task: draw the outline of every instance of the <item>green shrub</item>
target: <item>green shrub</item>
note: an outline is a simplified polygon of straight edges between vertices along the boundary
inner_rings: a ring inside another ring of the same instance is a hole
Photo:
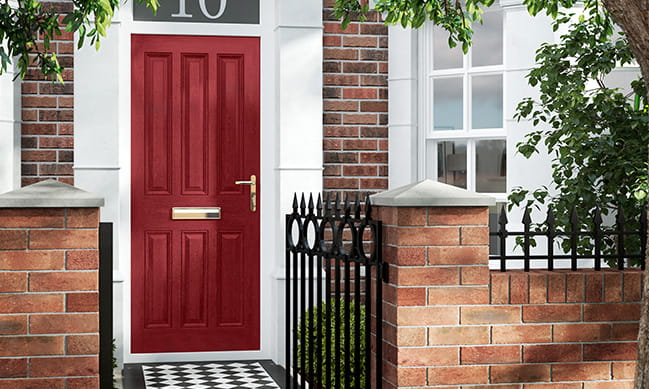
[[[336,340],[336,299],[332,299],[327,303],[323,302],[307,311],[300,321],[298,328],[298,341],[302,341],[302,333],[306,331],[305,342],[298,344],[298,356],[297,361],[301,373],[313,383],[318,383],[317,387],[326,388],[326,376],[327,372],[325,367],[327,343],[329,343],[330,354],[329,361],[330,388],[343,388],[345,377],[349,376],[350,387],[345,389],[356,388],[355,383],[356,377],[360,375],[360,382],[358,388],[364,388],[367,377],[365,369],[366,359],[366,314],[364,305],[360,304],[360,345],[359,361],[360,371],[356,371],[356,305],[353,301],[347,302],[342,299],[339,300],[339,315],[338,326],[340,358],[336,360],[335,346]],[[317,359],[313,363],[312,368],[309,352],[310,344],[314,347],[313,355],[317,353],[318,344],[321,351],[320,377],[309,376],[309,370],[313,370],[312,374],[316,374],[318,369],[316,365]],[[349,359],[350,363],[346,367],[345,335],[348,325],[345,321],[346,310],[349,310],[349,338],[350,352]],[[340,375],[336,377],[336,364],[338,364]],[[329,330],[329,339],[326,330],[327,326]],[[330,315],[327,323],[327,311]],[[311,326],[311,317],[314,322]]]

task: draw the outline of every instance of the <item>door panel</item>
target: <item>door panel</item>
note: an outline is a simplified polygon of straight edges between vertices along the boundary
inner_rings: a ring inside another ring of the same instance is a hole
[[[145,328],[171,328],[171,301],[172,285],[171,238],[171,231],[157,231],[155,232],[145,232],[146,245],[145,258],[145,277],[144,281],[146,298],[147,302],[146,309]]]
[[[243,311],[245,290],[245,286],[242,281],[245,270],[241,263],[232,264],[231,268],[226,267],[227,263],[221,261],[219,269],[220,282],[223,287],[219,291],[219,306],[221,307],[218,325],[222,327],[235,327],[240,326],[244,323]],[[218,242],[220,258],[226,258],[231,255],[236,256],[241,255],[244,249],[243,234],[238,231],[228,231],[219,233],[219,242]],[[228,305],[227,302],[234,302]]]
[[[220,145],[219,159],[218,163],[222,164],[229,160],[232,169],[222,171],[219,188],[221,194],[240,193],[246,189],[233,183],[244,174],[244,156],[243,147],[246,140],[241,138],[246,134],[241,129],[243,125],[243,118],[240,114],[241,106],[245,104],[241,86],[244,60],[241,55],[220,55],[217,57],[219,72],[217,82],[218,95],[223,97],[219,98],[218,119],[225,127],[231,129],[222,133],[222,141]]]
[[[259,38],[133,35],[132,40],[132,191],[131,195],[132,243],[132,352],[139,353],[244,350],[259,350],[259,208],[255,211],[250,210],[250,186],[234,184],[239,180],[249,180],[251,175],[259,175]],[[175,207],[221,207],[221,220],[172,220],[170,211]]]
[[[182,194],[200,194],[204,195],[208,193],[207,182],[208,184],[209,130],[208,122],[209,102],[208,55],[183,55],[181,68],[182,76],[182,102],[181,111],[183,128],[182,169]]]
[[[207,318],[207,293],[209,286],[207,282],[208,263],[209,259],[208,238],[208,231],[202,231],[198,232],[183,232],[182,237],[182,282],[181,327],[188,328],[207,327],[208,323]]]
[[[168,157],[172,152],[172,115],[173,111],[172,88],[172,58],[171,54],[147,53],[144,57],[145,62],[144,71],[145,80],[144,84],[143,99],[147,104],[137,108],[143,111],[138,114],[144,114],[143,123],[146,127],[144,132],[146,148],[144,150],[146,154],[145,168],[146,174],[146,194],[171,194],[171,185],[172,179],[171,162]]]

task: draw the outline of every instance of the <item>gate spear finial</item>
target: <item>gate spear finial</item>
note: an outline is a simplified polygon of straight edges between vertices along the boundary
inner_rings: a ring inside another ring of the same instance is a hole
[[[323,203],[322,202],[321,195],[319,192],[318,194],[316,208],[317,216],[320,217],[322,216]]]
[[[368,221],[369,220],[372,218],[372,208],[371,199],[369,194],[366,195],[365,204],[365,217]]]
[[[309,198],[308,205],[309,215],[313,215],[314,207],[313,194],[311,193],[309,194]]]
[[[361,207],[360,198],[358,194],[356,194],[355,199],[355,216],[353,216],[357,219],[360,219],[361,217]]]
[[[349,218],[351,213],[351,205],[350,203],[348,194],[346,192],[344,202],[344,214],[345,218]]]
[[[304,216],[305,216],[306,212],[306,205],[305,196],[303,192],[302,194],[300,203],[300,207],[301,215]]]

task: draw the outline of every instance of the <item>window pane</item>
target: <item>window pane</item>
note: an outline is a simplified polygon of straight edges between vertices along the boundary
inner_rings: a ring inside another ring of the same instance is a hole
[[[487,76],[476,76],[472,77],[472,128],[478,129],[499,128],[503,128],[503,79],[502,75],[489,75]]]
[[[456,46],[455,48],[451,49],[448,44],[448,32],[439,27],[434,27],[433,38],[433,69],[435,70],[459,68],[462,68],[463,64],[463,53],[460,46]]]
[[[473,24],[474,33],[472,37],[473,41],[472,52],[472,66],[477,66],[500,65],[503,63],[503,16],[502,12],[488,12],[483,15],[483,24],[477,23]]]
[[[458,130],[463,128],[463,93],[462,78],[456,78],[435,79],[433,82],[433,100],[434,108],[433,112],[434,130]]]
[[[506,193],[506,142],[503,140],[478,140],[476,143],[476,191],[488,193]]]
[[[443,141],[438,143],[438,181],[463,188],[467,189],[467,147],[465,141]]]

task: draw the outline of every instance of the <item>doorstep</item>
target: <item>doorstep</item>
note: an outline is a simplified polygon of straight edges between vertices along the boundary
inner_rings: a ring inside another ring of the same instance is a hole
[[[128,364],[124,364],[122,389],[156,389],[160,388],[181,389],[228,389],[235,388],[284,389],[284,369],[270,360],[242,361],[187,362]],[[247,383],[252,383],[248,387]]]

